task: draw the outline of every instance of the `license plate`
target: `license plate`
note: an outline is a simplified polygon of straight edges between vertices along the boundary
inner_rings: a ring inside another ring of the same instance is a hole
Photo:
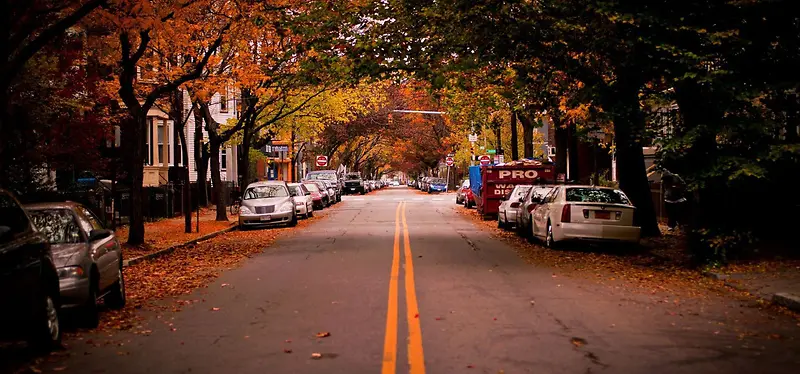
[[[349,188],[354,191],[357,189],[355,188]]]
[[[268,216],[261,216],[260,219],[262,221],[269,221],[271,220],[271,216],[267,215]]]
[[[610,212],[606,211],[595,211],[594,215],[596,219],[610,219]]]

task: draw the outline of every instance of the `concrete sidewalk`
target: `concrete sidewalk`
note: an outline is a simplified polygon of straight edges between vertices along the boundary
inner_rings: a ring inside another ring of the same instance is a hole
[[[789,308],[794,311],[800,312],[800,264],[785,263],[774,268],[770,267],[755,271],[711,272],[705,272],[707,276],[724,281],[726,285],[741,291],[746,291],[766,301]]]

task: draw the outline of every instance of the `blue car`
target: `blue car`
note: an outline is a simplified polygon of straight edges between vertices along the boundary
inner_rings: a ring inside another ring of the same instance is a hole
[[[429,184],[428,193],[441,192],[446,192],[447,186],[447,184],[445,180],[440,178],[434,178],[429,181]]]

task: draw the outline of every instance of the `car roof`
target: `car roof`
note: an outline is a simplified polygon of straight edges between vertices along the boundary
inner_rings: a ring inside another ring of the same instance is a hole
[[[255,182],[248,185],[247,188],[254,187],[262,186],[275,185],[286,185],[286,181],[258,181],[260,182]]]
[[[74,209],[81,205],[81,204],[75,202],[68,201],[64,202],[51,202],[41,203],[23,204],[23,208],[30,210],[36,210],[59,209]]]

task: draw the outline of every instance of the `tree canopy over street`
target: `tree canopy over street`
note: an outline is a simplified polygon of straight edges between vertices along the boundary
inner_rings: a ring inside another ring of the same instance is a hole
[[[741,200],[773,193],[789,200],[781,204],[758,204],[762,218],[779,214],[783,205],[797,206],[792,182],[798,169],[800,103],[798,99],[799,22],[787,9],[789,1],[504,1],[415,1],[79,0],[62,1],[12,1],[5,12],[0,131],[4,134],[0,147],[1,186],[23,194],[55,188],[48,173],[58,170],[113,172],[131,187],[131,244],[144,242],[142,182],[148,112],[162,110],[178,129],[176,162],[197,164],[200,204],[207,204],[205,183],[208,172],[217,197],[226,194],[220,175],[219,153],[230,145],[256,150],[278,138],[309,141],[306,151],[329,156],[332,163],[375,175],[392,169],[421,174],[436,167],[446,154],[455,153],[462,164],[469,161],[467,134],[486,131],[495,149],[510,148],[507,157],[543,157],[541,127],[551,123],[555,132],[556,170],[566,172],[568,146],[599,131],[613,140],[601,145],[616,158],[616,180],[637,206],[637,219],[645,235],[659,235],[642,147],[657,146],[657,166],[683,176],[690,190],[692,240],[699,252],[712,256],[759,238],[774,237],[775,224],[738,219]],[[221,99],[233,98],[235,118],[220,123],[213,114]],[[237,159],[242,180],[250,180],[251,158],[247,150]],[[121,154],[105,152],[116,126],[121,128]],[[445,116],[393,113],[404,108],[445,112]],[[187,144],[185,124],[194,123],[194,144]],[[188,172],[183,175],[186,203],[190,205]],[[218,219],[227,219],[224,206],[218,208]]]

